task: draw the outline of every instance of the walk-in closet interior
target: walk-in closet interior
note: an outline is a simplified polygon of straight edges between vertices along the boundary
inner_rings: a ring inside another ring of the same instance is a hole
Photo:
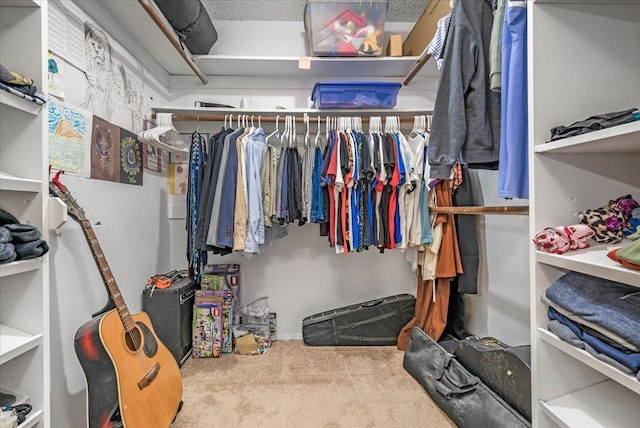
[[[100,427],[215,426],[322,426],[634,427],[640,415],[640,0],[235,0],[0,0],[0,398],[2,427]],[[396,396],[411,408],[433,407],[434,419],[411,421],[368,397],[370,408],[350,401],[358,392],[358,361],[381,367],[380,378],[363,368],[370,390]],[[344,382],[344,411],[323,411],[304,391],[328,392],[332,370],[343,371]],[[193,308],[193,295],[219,324],[219,355],[194,346],[208,337]],[[227,404],[214,385],[225,385],[225,373],[246,374],[246,387]],[[240,343],[239,337],[260,337],[259,314],[273,319],[272,340]],[[296,370],[298,384],[309,378],[308,391],[278,383],[281,375]],[[335,314],[374,311],[367,321],[351,320],[341,328]],[[279,420],[274,409],[298,405],[296,399],[310,406],[288,411],[296,418]],[[181,283],[190,285],[166,306],[155,307]],[[220,406],[233,417],[213,422]],[[218,279],[228,290],[207,295]],[[176,330],[178,345],[164,337]],[[118,359],[136,358],[136,364],[116,363]]]

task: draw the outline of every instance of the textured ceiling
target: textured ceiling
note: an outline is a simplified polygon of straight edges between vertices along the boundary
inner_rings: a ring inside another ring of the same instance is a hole
[[[302,0],[201,0],[213,21],[230,20],[286,21],[302,21],[304,8],[306,1]],[[388,0],[389,5],[386,18],[386,22],[415,22],[426,6],[429,0]],[[370,0],[361,0],[365,2]]]

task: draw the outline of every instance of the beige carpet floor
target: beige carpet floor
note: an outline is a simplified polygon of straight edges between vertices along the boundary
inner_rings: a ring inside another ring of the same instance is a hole
[[[255,356],[225,355],[218,359],[190,359],[182,366],[184,405],[172,428],[225,427],[305,427],[351,427],[446,428],[455,426],[431,400],[422,387],[402,367],[403,353],[394,347],[309,347],[298,341],[278,341],[264,354]]]

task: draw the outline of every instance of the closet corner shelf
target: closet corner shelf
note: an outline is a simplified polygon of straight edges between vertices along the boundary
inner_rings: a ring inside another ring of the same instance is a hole
[[[636,271],[623,267],[607,257],[607,253],[612,249],[621,247],[623,244],[620,243],[616,244],[598,244],[586,249],[570,251],[563,254],[553,254],[540,251],[535,252],[536,261],[546,264],[575,271],[602,278],[638,287],[640,287],[640,271]]]
[[[0,264],[0,277],[5,277],[18,274],[29,271],[36,270],[41,266],[42,262],[42,257],[32,259],[16,261],[4,264]]]
[[[0,324],[0,364],[3,364],[8,361],[38,346],[42,340],[42,334],[31,334]]]
[[[188,49],[182,45],[170,24],[155,3],[150,0],[133,0],[129,1],[105,1],[99,2],[140,44],[170,75],[197,75],[204,84],[208,81],[199,65],[194,60]]]
[[[420,59],[416,56],[396,57],[344,57],[340,58],[324,57],[311,57],[307,68],[300,68],[300,57],[294,56],[241,56],[219,55],[201,55],[194,58],[200,64],[207,75],[246,76],[284,76],[325,78],[338,78],[343,77],[353,78],[358,77],[395,78],[399,81],[403,80],[411,71]],[[428,68],[428,75],[438,76],[438,72]]]
[[[38,115],[42,107],[42,105],[28,100],[19,96],[10,93],[4,90],[0,90],[0,104],[12,107],[19,110],[26,112],[33,115]]]
[[[622,372],[614,367],[599,360],[592,356],[588,353],[561,340],[556,335],[541,327],[538,327],[538,337],[556,348],[594,369],[620,384],[624,386],[637,394],[640,394],[640,382],[633,376]]]
[[[611,380],[607,380],[547,401],[539,401],[544,412],[560,426],[565,428],[582,427],[629,427],[636,426],[640,416],[640,406],[637,405],[639,396]],[[611,405],[603,404],[603,397],[610,397],[615,403],[615,409]],[[622,412],[616,409],[625,409]]]
[[[26,179],[15,176],[2,171],[0,171],[0,190],[14,191],[23,192],[32,192],[36,193],[40,191],[42,186],[42,182],[38,180]]]
[[[640,153],[640,121],[637,121],[605,129],[546,143],[536,145],[534,150],[538,153],[617,153]]]

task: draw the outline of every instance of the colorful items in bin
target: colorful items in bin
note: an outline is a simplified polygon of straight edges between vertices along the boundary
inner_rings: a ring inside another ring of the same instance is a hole
[[[332,1],[322,0],[307,0],[305,8],[305,26],[310,46],[310,55],[315,56],[381,56],[383,47],[384,29],[387,7],[387,0],[371,0],[367,1],[353,0]]]
[[[192,358],[220,358],[222,351],[222,343],[223,317],[222,313],[223,303],[223,297],[207,294],[211,291],[200,290],[196,290],[196,294],[193,311],[193,326],[192,335],[193,341],[192,345],[193,349],[192,354]]]
[[[314,86],[311,98],[313,104],[313,108],[320,109],[383,108],[393,108],[396,104],[399,91],[402,85],[394,82],[365,82],[336,81],[332,82],[318,82]]]
[[[586,225],[576,224],[577,225],[550,227],[545,228],[537,233],[533,239],[533,242],[538,250],[550,253],[561,254],[571,250],[587,248],[590,246],[588,242],[595,235],[594,231]]]

